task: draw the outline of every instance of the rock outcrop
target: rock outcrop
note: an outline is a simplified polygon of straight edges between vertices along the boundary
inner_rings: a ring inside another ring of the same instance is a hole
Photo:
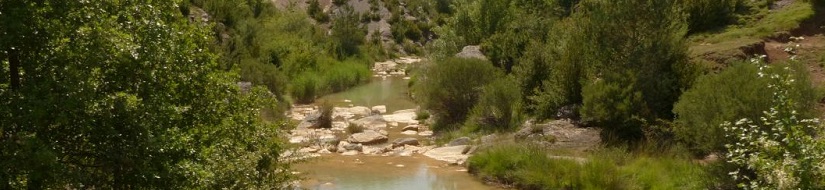
[[[479,46],[466,46],[462,49],[463,50],[455,55],[455,56],[461,58],[472,58],[484,60],[487,60],[487,58],[481,51],[481,47]]]

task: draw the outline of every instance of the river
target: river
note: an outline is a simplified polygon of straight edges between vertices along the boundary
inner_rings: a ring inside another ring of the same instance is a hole
[[[498,189],[487,185],[472,176],[462,166],[452,166],[440,161],[418,154],[410,156],[389,156],[360,154],[353,156],[343,156],[339,154],[334,153],[330,154],[323,154],[319,157],[295,165],[294,169],[304,178],[300,183],[300,188],[307,189],[334,190],[425,190],[429,189],[448,190],[471,189],[475,190]],[[400,77],[387,77],[385,78],[375,78],[367,84],[339,93],[333,94],[320,98],[319,102],[327,101],[337,106],[363,106],[386,105],[388,113],[398,110],[411,109],[418,107],[407,97],[408,87],[408,81]],[[389,130],[389,142],[393,141],[395,137],[408,137],[400,134],[400,130]],[[428,140],[423,137],[416,137],[423,141]]]

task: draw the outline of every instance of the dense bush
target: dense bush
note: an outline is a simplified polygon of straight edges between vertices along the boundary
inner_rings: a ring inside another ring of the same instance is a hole
[[[391,26],[391,32],[396,43],[402,43],[405,39],[409,39],[415,41],[420,41],[423,36],[422,32],[416,24],[412,21],[402,20],[397,23]]]
[[[322,89],[325,89],[325,92],[339,92],[356,85],[361,84],[369,80],[371,76],[371,72],[365,63],[363,63],[358,60],[353,59],[342,62],[332,62],[330,66],[324,66],[321,75],[323,79]]]
[[[688,13],[688,20],[689,32],[692,33],[700,32],[724,26],[735,21],[735,15],[737,8],[742,7],[743,0],[688,0],[683,2],[687,13]]]
[[[282,99],[282,95],[286,93],[287,82],[285,76],[279,72],[275,65],[262,63],[253,61],[246,61],[241,63],[241,80],[244,81],[250,82],[254,85],[261,85],[267,87],[268,90],[278,97],[278,99]]]
[[[518,86],[508,77],[499,78],[483,87],[478,102],[471,111],[465,127],[469,127],[474,131],[478,130],[487,131],[504,131],[513,129],[517,127],[521,124],[522,117],[521,108],[521,96]]]
[[[419,100],[425,108],[430,109],[436,115],[438,125],[433,127],[436,130],[444,130],[447,126],[464,122],[473,106],[478,102],[479,95],[482,91],[482,87],[500,76],[500,72],[488,62],[483,60],[473,59],[450,58],[445,60],[437,62],[426,68],[422,68],[423,75],[419,75],[418,81],[414,87]]]
[[[341,6],[345,4],[345,2],[346,4],[348,0],[332,0],[332,3],[336,5],[337,6]]]
[[[312,72],[308,72],[299,75],[291,81],[290,93],[295,100],[299,103],[309,103],[313,102],[315,98],[319,95],[319,84],[321,81],[320,77],[316,74]]]
[[[688,145],[696,154],[724,151],[724,145],[732,139],[725,138],[723,129],[719,126],[724,122],[745,118],[754,121],[759,121],[763,115],[763,111],[768,111],[772,104],[772,95],[769,88],[770,80],[759,75],[767,75],[787,73],[793,74],[795,82],[787,87],[789,94],[795,102],[793,106],[804,117],[815,117],[815,107],[817,99],[817,92],[811,85],[807,69],[799,63],[791,63],[791,70],[783,70],[772,67],[762,69],[755,63],[737,63],[718,74],[708,75],[699,78],[693,88],[687,90],[674,107],[674,112],[677,116],[675,121],[677,125],[674,131],[680,140]]]
[[[821,189],[825,187],[825,141],[821,137],[823,128],[818,119],[808,119],[798,112],[797,98],[793,89],[799,82],[809,86],[809,81],[796,81],[796,77],[790,71],[781,73],[769,73],[758,77],[769,80],[766,92],[771,93],[772,107],[758,120],[742,119],[733,123],[727,122],[721,125],[725,130],[725,137],[732,141],[726,145],[726,162],[736,167],[728,173],[737,184],[738,188],[749,189]]]
[[[318,0],[311,0],[308,2],[307,13],[308,15],[317,21],[321,23],[324,23],[329,22],[330,18],[329,15],[324,12],[320,6]]]

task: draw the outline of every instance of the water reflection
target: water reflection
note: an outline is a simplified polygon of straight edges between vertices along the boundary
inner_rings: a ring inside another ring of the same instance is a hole
[[[332,103],[336,106],[347,106],[351,104],[357,106],[365,106],[369,107],[379,105],[386,105],[388,113],[399,110],[415,108],[416,104],[411,100],[407,94],[408,90],[408,80],[404,80],[400,77],[389,77],[385,79],[379,78],[373,78],[371,82],[345,91],[325,96],[315,102],[328,102]],[[344,102],[344,100],[349,100],[352,102]]]
[[[462,167],[445,165],[437,161],[424,157],[415,156],[411,157],[356,156],[351,157],[336,155],[328,155],[317,160],[297,165],[296,170],[304,172],[306,179],[301,184],[303,188],[325,190],[346,190],[350,189],[379,190],[393,189],[402,190],[441,189],[447,190],[458,189],[495,189],[485,185],[468,174]]]

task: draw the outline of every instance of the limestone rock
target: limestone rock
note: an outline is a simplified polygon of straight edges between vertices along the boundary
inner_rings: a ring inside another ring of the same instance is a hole
[[[341,140],[339,139],[335,135],[329,134],[328,134],[321,136],[319,139],[320,142],[326,144],[336,145]]]
[[[352,134],[347,140],[351,143],[359,143],[367,145],[372,144],[377,144],[387,142],[388,138],[384,135],[380,133],[375,131],[368,130],[363,132],[359,133]]]
[[[354,121],[350,123],[352,123],[361,126],[368,129],[375,129],[384,128],[387,126],[387,122],[382,116],[378,115],[375,116],[365,117]]]
[[[462,49],[463,50],[455,55],[455,56],[461,58],[472,58],[484,60],[487,60],[487,58],[481,51],[481,47],[479,46],[466,46]]]
[[[289,142],[293,144],[304,143],[302,142],[306,142],[309,140],[306,137],[302,136],[292,136],[291,138],[290,136]]]
[[[392,114],[386,115],[383,116],[384,120],[388,121],[389,122],[395,122],[409,124],[416,124],[419,122],[415,119],[417,116],[415,112],[415,109],[409,109],[407,110],[401,110],[397,111]]]
[[[354,150],[348,150],[350,151],[346,151],[340,155],[347,156],[351,156],[358,155],[359,153],[358,151]]]
[[[371,108],[371,110],[374,114],[375,113],[383,114],[387,112],[387,109],[385,105],[377,105],[379,106],[375,106]]]
[[[363,106],[356,106],[354,107],[349,108],[349,112],[354,114],[356,115],[365,116],[369,116],[371,113],[371,109]]]
[[[409,125],[405,127],[401,130],[404,131],[416,131],[416,132],[418,131],[420,126],[418,125]]]
[[[470,155],[463,154],[468,147],[468,145],[461,145],[459,146],[443,147],[431,149],[423,154],[424,155],[431,158],[447,162],[451,164],[463,164],[467,159]]]
[[[402,147],[405,145],[411,145],[416,146],[420,144],[417,138],[401,138],[393,141],[393,148],[396,147]]]
[[[433,131],[422,131],[424,132],[419,132],[418,135],[421,136],[428,137],[433,135]]]

